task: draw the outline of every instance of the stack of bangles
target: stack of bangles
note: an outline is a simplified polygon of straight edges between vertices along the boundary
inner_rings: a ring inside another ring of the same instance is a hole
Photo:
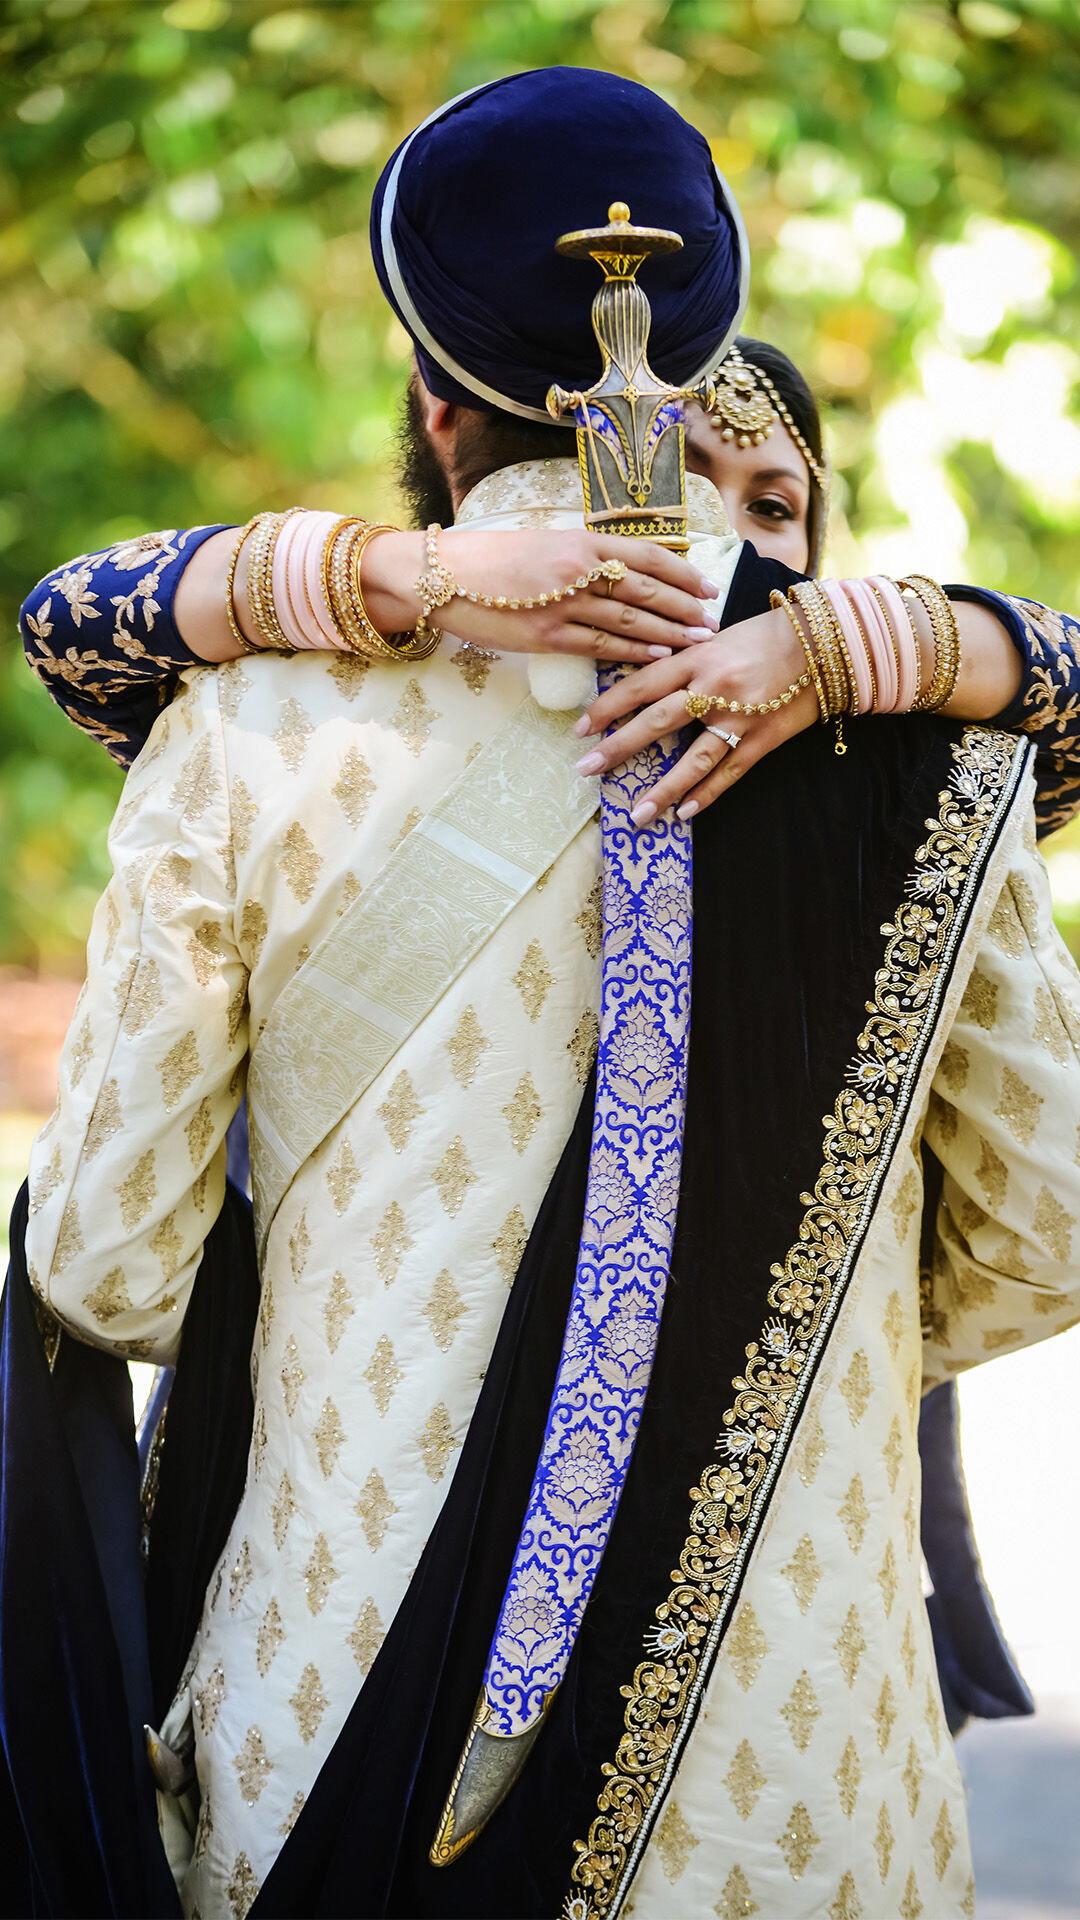
[[[770,596],[770,605],[784,609],[797,633],[818,703],[820,719],[837,723],[837,752],[847,751],[842,741],[841,716],[936,711],[953,696],[961,666],[960,634],[952,606],[941,585],[917,573],[897,582],[881,575],[849,580],[804,581],[793,585],[786,596],[777,591]],[[934,670],[927,686],[922,685],[919,647],[906,596],[919,601],[927,614],[934,644]]]
[[[226,611],[232,633],[245,652],[323,650],[345,651],[373,659],[416,661],[431,655],[443,635],[422,616],[412,631],[383,637],[371,622],[364,601],[360,567],[365,548],[378,535],[395,529],[349,517],[294,507],[285,512],[263,512],[244,526],[232,554],[227,576]],[[234,599],[235,572],[240,552],[249,537],[248,602],[256,639],[249,639],[237,620]]]

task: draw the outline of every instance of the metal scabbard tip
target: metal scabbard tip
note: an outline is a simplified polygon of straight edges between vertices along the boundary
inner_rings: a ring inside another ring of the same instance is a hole
[[[628,224],[630,220],[630,211],[628,205],[622,202],[615,202],[610,205],[608,211],[608,219],[610,223]]]

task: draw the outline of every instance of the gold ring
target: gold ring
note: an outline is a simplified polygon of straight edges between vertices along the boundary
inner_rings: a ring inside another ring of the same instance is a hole
[[[704,723],[717,703],[715,697],[699,693],[687,692],[685,696],[687,716],[690,718]]]
[[[608,575],[605,582],[606,596],[610,599],[614,597],[614,589],[615,583],[614,578]]]

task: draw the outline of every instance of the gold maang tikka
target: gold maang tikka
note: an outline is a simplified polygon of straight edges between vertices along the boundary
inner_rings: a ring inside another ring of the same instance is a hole
[[[776,386],[764,370],[746,361],[737,347],[731,347],[714,375],[716,398],[709,422],[728,441],[733,441],[741,448],[762,444],[779,418],[802,454],[812,475],[826,497],[829,489],[829,470],[814,454]]]

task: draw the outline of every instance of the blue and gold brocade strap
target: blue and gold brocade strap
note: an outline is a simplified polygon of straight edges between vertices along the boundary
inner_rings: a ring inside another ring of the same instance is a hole
[[[140,751],[160,711],[173,695],[180,672],[198,662],[177,631],[173,611],[177,585],[192,555],[221,526],[209,526],[186,530],[167,529],[119,542],[99,552],[82,555],[47,574],[29,594],[20,611],[20,629],[28,663],[69,718],[99,741],[119,764],[128,766]]]
[[[1080,810],[1080,619],[1031,600],[967,586],[948,585],[949,596],[982,604],[1006,626],[1022,659],[1021,685],[1013,701],[995,717],[993,724],[1010,731],[1032,735],[1037,749],[1035,813],[1040,838],[1067,824]]]

